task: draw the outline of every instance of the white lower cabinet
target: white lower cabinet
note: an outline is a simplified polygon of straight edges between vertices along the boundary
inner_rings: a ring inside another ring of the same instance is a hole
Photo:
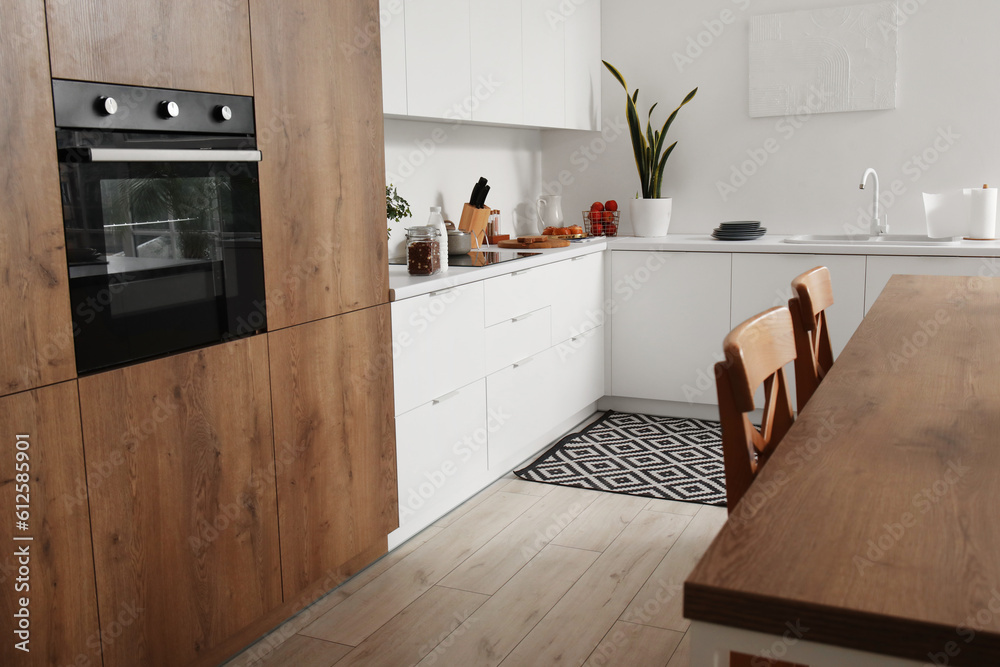
[[[869,256],[867,264],[867,278],[865,288],[865,314],[870,309],[893,274],[916,275],[969,276],[992,277],[1000,276],[1000,258],[994,257],[926,257],[904,256]]]
[[[612,355],[612,392],[613,396],[706,404],[717,404],[713,365],[721,358],[722,341],[730,329],[731,255],[727,253],[614,251],[612,255],[611,283],[613,306],[611,339]]]
[[[482,379],[449,393],[396,417],[397,476],[400,526],[393,537],[406,539],[488,484],[490,480],[487,467],[487,430],[489,426],[486,397],[486,380]]]
[[[489,432],[489,469],[504,472],[537,451],[539,440],[570,417],[603,395],[604,377],[603,350],[603,327],[599,327],[523,360],[490,375],[487,379],[487,403],[490,415],[495,421]]]
[[[580,256],[560,264],[561,270],[550,288],[552,307],[552,343],[559,343],[605,323],[606,315],[603,290],[605,252]]]
[[[604,395],[604,329],[599,311],[603,300],[603,253],[596,252],[448,289],[398,301],[391,304],[400,527],[389,536],[392,549],[547,445],[569,421]]]
[[[408,411],[434,398],[479,379],[486,375],[482,351],[484,307],[482,282],[476,282],[391,303],[395,410],[397,415]]]
[[[769,254],[734,253],[732,268],[732,291],[731,326],[735,327],[751,317],[776,306],[785,306],[792,296],[791,281],[797,276],[817,266],[826,266],[830,271],[835,304],[826,311],[835,356],[839,354],[861,322],[864,315],[865,257],[848,255]],[[789,381],[793,403],[795,395],[794,364],[786,366],[786,376]],[[758,407],[763,405],[763,388],[759,388],[755,400]],[[721,353],[722,339],[717,342]]]

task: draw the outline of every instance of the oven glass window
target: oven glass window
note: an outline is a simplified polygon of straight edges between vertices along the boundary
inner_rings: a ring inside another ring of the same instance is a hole
[[[223,228],[223,221],[232,219],[231,181],[228,176],[212,176],[200,178],[171,178],[165,174],[161,177],[110,179],[102,181],[100,187],[104,224],[104,244],[106,256],[166,260],[177,262],[215,261],[220,260]]]

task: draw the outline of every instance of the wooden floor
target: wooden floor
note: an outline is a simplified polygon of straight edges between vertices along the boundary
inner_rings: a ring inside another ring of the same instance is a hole
[[[726,519],[726,509],[531,483],[509,476],[497,482],[317,602],[229,663],[230,667],[251,666],[343,667],[360,665],[397,666],[559,665],[688,667],[688,624],[682,617],[682,583]]]

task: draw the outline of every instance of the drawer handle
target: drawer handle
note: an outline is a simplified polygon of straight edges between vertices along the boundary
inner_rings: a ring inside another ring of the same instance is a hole
[[[513,363],[513,368],[518,368],[527,364],[533,361],[535,357],[529,357],[527,358],[522,360],[514,364]]]
[[[525,269],[523,270],[515,271],[510,274],[513,276],[519,276],[527,273],[531,271],[531,269]]]
[[[454,288],[450,288],[446,289],[432,292],[428,295],[431,297],[435,297],[454,292]]]
[[[537,312],[531,312],[526,314],[515,317],[511,319],[511,323],[517,323],[527,319],[534,316]]]
[[[582,255],[580,256],[574,257],[569,261],[577,261],[585,259],[590,256],[588,255]]]
[[[457,396],[461,391],[457,390],[446,394],[432,401],[432,405],[437,405]]]

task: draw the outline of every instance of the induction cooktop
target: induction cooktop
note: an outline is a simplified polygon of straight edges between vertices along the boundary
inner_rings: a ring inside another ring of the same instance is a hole
[[[530,252],[504,253],[493,251],[472,251],[465,255],[450,255],[448,261],[449,267],[479,267],[502,263],[541,254],[537,252]],[[406,265],[406,256],[400,256],[389,259],[389,265]]]

